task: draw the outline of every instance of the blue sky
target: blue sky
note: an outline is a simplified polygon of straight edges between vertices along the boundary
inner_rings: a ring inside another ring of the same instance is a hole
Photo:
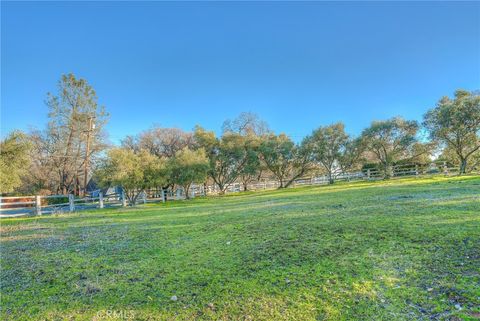
[[[54,91],[61,74],[71,72],[88,80],[111,115],[107,130],[113,143],[129,134],[134,134],[155,124],[189,130],[197,124],[219,132],[223,121],[245,111],[255,112],[268,122],[273,130],[287,133],[297,141],[316,127],[343,120],[349,133],[357,134],[373,120],[401,115],[407,118],[421,120],[423,113],[443,95],[451,95],[456,88],[480,89],[480,3],[434,2],[413,3],[377,2],[352,3],[220,2],[188,3],[134,2],[51,2],[1,2],[1,119],[2,135],[15,128],[45,127],[47,111],[44,101],[47,92]]]

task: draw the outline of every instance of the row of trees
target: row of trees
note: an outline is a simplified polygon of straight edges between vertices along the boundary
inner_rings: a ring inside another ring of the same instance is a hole
[[[50,122],[44,131],[35,130],[27,134],[15,132],[2,141],[1,156],[2,192],[19,192],[80,193],[86,189],[88,180],[94,172],[94,181],[103,186],[118,185],[125,189],[128,198],[133,204],[142,190],[153,187],[166,189],[175,186],[182,186],[187,193],[192,183],[215,183],[222,194],[233,182],[241,182],[245,190],[251,182],[267,178],[276,178],[282,187],[288,187],[295,179],[314,173],[325,173],[332,184],[340,173],[358,170],[367,163],[373,163],[384,173],[385,179],[392,175],[392,166],[401,162],[428,163],[433,155],[459,166],[461,175],[478,166],[480,159],[480,95],[459,89],[453,98],[444,97],[430,110],[426,113],[422,124],[397,117],[382,121],[375,121],[356,138],[346,133],[343,123],[319,127],[297,144],[286,135],[273,133],[265,122],[253,113],[242,113],[235,119],[225,121],[220,136],[197,125],[192,133],[175,128],[154,127],[134,136],[127,136],[118,147],[108,146],[103,128],[109,117],[103,107],[98,107],[95,92],[87,82],[70,74],[61,78],[57,95],[49,95],[47,100]],[[421,137],[422,132],[429,136]]]

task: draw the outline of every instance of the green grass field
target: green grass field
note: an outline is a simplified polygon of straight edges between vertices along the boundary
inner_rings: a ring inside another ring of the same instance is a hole
[[[174,202],[121,210],[106,210],[63,215],[1,220],[1,320],[10,320],[330,320],[476,320],[480,315],[480,177],[407,179],[376,182],[363,182],[240,194],[223,197]]]

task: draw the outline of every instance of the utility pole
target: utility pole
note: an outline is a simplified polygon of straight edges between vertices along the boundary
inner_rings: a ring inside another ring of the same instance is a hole
[[[86,151],[84,165],[84,185],[83,196],[85,196],[87,191],[88,175],[89,158],[90,150],[90,134],[94,127],[93,124],[93,117],[89,116],[88,121],[88,127],[86,141]]]

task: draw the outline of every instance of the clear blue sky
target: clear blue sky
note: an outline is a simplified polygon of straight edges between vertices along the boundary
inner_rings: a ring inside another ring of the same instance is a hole
[[[1,2],[1,117],[2,135],[15,128],[44,127],[48,110],[44,104],[47,91],[54,91],[61,74],[71,72],[88,80],[98,92],[99,100],[112,115],[107,129],[113,142],[148,128],[154,123],[191,130],[196,123],[219,132],[223,121],[243,111],[255,111],[277,132],[284,131],[297,141],[316,127],[343,120],[349,132],[357,134],[373,120],[399,115],[420,121],[423,113],[443,95],[451,95],[456,88],[480,89],[480,3],[447,3],[443,2],[405,3],[380,2],[354,3],[287,3],[283,2],[267,3],[229,3],[91,2],[87,3],[57,2],[47,3]]]

